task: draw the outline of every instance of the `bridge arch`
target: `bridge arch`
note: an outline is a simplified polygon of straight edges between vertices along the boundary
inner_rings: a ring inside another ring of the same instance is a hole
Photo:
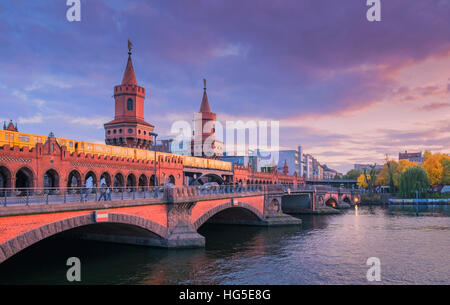
[[[96,186],[98,187],[100,185],[97,185],[97,177],[96,173],[92,171],[88,171],[85,175],[85,184],[88,186]]]
[[[8,168],[8,167],[0,165],[0,188],[11,188],[11,172]]]
[[[100,181],[98,186],[100,187],[102,183],[104,183],[108,186],[112,186],[112,185],[111,181],[112,183],[111,175],[107,172],[103,172],[100,177]]]
[[[140,188],[147,187],[148,185],[148,179],[146,175],[145,174],[141,174],[139,177],[138,185]]]
[[[49,168],[51,169],[46,170],[43,177],[44,188],[58,188],[59,186],[59,182],[60,178],[59,177],[59,173],[53,168]]]
[[[196,220],[193,224],[194,229],[197,230],[205,223],[213,217],[227,211],[235,212],[234,217],[230,217],[227,219],[232,219],[236,220],[235,216],[249,218],[256,221],[260,221],[264,219],[263,214],[257,209],[251,205],[247,203],[243,202],[239,202],[238,205],[233,205],[231,201],[230,202],[224,203],[214,207],[203,214]]]
[[[124,176],[119,172],[114,175],[114,180],[113,187],[115,188],[119,188],[124,187]]]
[[[141,229],[149,233],[149,235],[155,236],[163,240],[167,239],[168,235],[167,229],[159,224],[156,223],[145,218],[128,214],[109,213],[109,218],[107,222],[95,222],[93,215],[89,214],[67,218],[40,226],[19,235],[0,244],[0,257],[0,263],[32,245],[54,235],[78,228],[86,227],[90,225],[115,224],[122,224]]]
[[[130,173],[127,177],[127,181],[126,185],[127,187],[131,187],[132,188],[136,186],[136,178],[134,174],[132,173]]]
[[[190,185],[196,185],[203,184],[209,182],[215,182],[219,184],[220,185],[222,185],[224,182],[223,178],[216,174],[213,174],[212,173],[208,174],[202,175],[196,179],[192,179]]]
[[[156,179],[154,174],[152,175],[151,176],[149,182],[149,186],[151,187],[155,186],[155,179]],[[158,183],[157,179],[156,182],[157,183]]]
[[[82,181],[80,172],[78,170],[74,169],[75,170],[70,171],[67,181],[67,187],[81,187]]]
[[[174,184],[175,186],[175,177],[173,175],[169,175],[168,179],[168,183]]]
[[[327,199],[325,203],[325,205],[331,207],[336,208],[338,203],[337,199],[333,197],[331,197]]]
[[[32,188],[34,185],[34,175],[33,171],[29,168],[25,166],[21,168],[16,172],[15,177],[16,178],[15,187],[16,189],[25,188]]]
[[[348,203],[346,204],[352,205],[353,203],[351,199],[352,198],[349,198],[346,194],[343,199],[343,202]]]

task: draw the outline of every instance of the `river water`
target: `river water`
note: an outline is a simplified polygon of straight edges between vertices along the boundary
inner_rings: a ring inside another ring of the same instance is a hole
[[[368,284],[366,274],[369,268],[366,264],[368,257],[379,257],[381,267],[381,284],[450,284],[450,217],[436,215],[432,216],[418,216],[399,214],[393,215],[381,207],[360,207],[347,211],[342,215],[316,216],[299,216],[303,221],[302,227],[290,227],[268,228],[237,226],[205,225],[198,232],[206,237],[206,249],[172,250],[57,238],[50,238],[28,248],[0,265],[0,284],[67,284],[66,273],[69,267],[65,265],[68,258],[74,256],[81,260],[81,284]]]

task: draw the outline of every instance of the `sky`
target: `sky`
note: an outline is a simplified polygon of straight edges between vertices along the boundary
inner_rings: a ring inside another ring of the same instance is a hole
[[[0,121],[18,121],[19,131],[46,135],[52,131],[58,137],[103,143],[104,139],[103,124],[114,118],[113,88],[121,82],[127,59],[127,39],[133,42],[133,62],[138,84],[146,89],[145,118],[159,135],[169,135],[171,125],[178,120],[192,121],[193,113],[199,111],[203,90],[203,78],[207,79],[209,104],[219,121],[280,121],[280,149],[295,149],[298,145],[329,167],[345,172],[353,167],[354,163],[382,163],[386,155],[397,160],[399,152],[431,150],[450,154],[450,0],[381,0],[381,22],[369,22],[366,17],[368,7],[365,0],[245,0],[187,0],[155,1],[81,0],[81,22],[69,22],[66,17],[68,7],[65,0],[17,0],[0,2]]]

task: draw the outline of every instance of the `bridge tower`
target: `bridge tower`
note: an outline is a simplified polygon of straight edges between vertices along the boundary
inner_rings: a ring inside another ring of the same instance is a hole
[[[204,90],[201,104],[199,112],[194,114],[194,124],[193,139],[191,143],[191,152],[193,156],[214,157],[223,155],[223,143],[216,140],[216,114],[211,111],[206,90],[206,79],[204,79]]]
[[[105,143],[111,145],[147,149],[151,146],[154,141],[151,134],[155,127],[144,120],[144,110],[145,88],[138,86],[131,57],[131,49],[132,45],[130,41],[128,47],[129,48],[127,65],[123,76],[122,83],[114,88],[115,110],[115,116],[114,120],[104,124],[105,132]]]

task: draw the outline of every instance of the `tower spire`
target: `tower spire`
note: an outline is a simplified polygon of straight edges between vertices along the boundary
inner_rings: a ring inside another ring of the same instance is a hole
[[[206,112],[211,113],[211,109],[210,108],[206,91],[206,79],[203,79],[204,83],[204,91],[201,105],[200,110],[201,113],[205,113]]]
[[[133,45],[129,39],[128,42],[128,51],[129,49],[128,56],[129,54],[127,64],[124,74],[122,82],[122,85],[133,85],[137,86],[137,83],[133,65],[131,57],[131,50]]]

